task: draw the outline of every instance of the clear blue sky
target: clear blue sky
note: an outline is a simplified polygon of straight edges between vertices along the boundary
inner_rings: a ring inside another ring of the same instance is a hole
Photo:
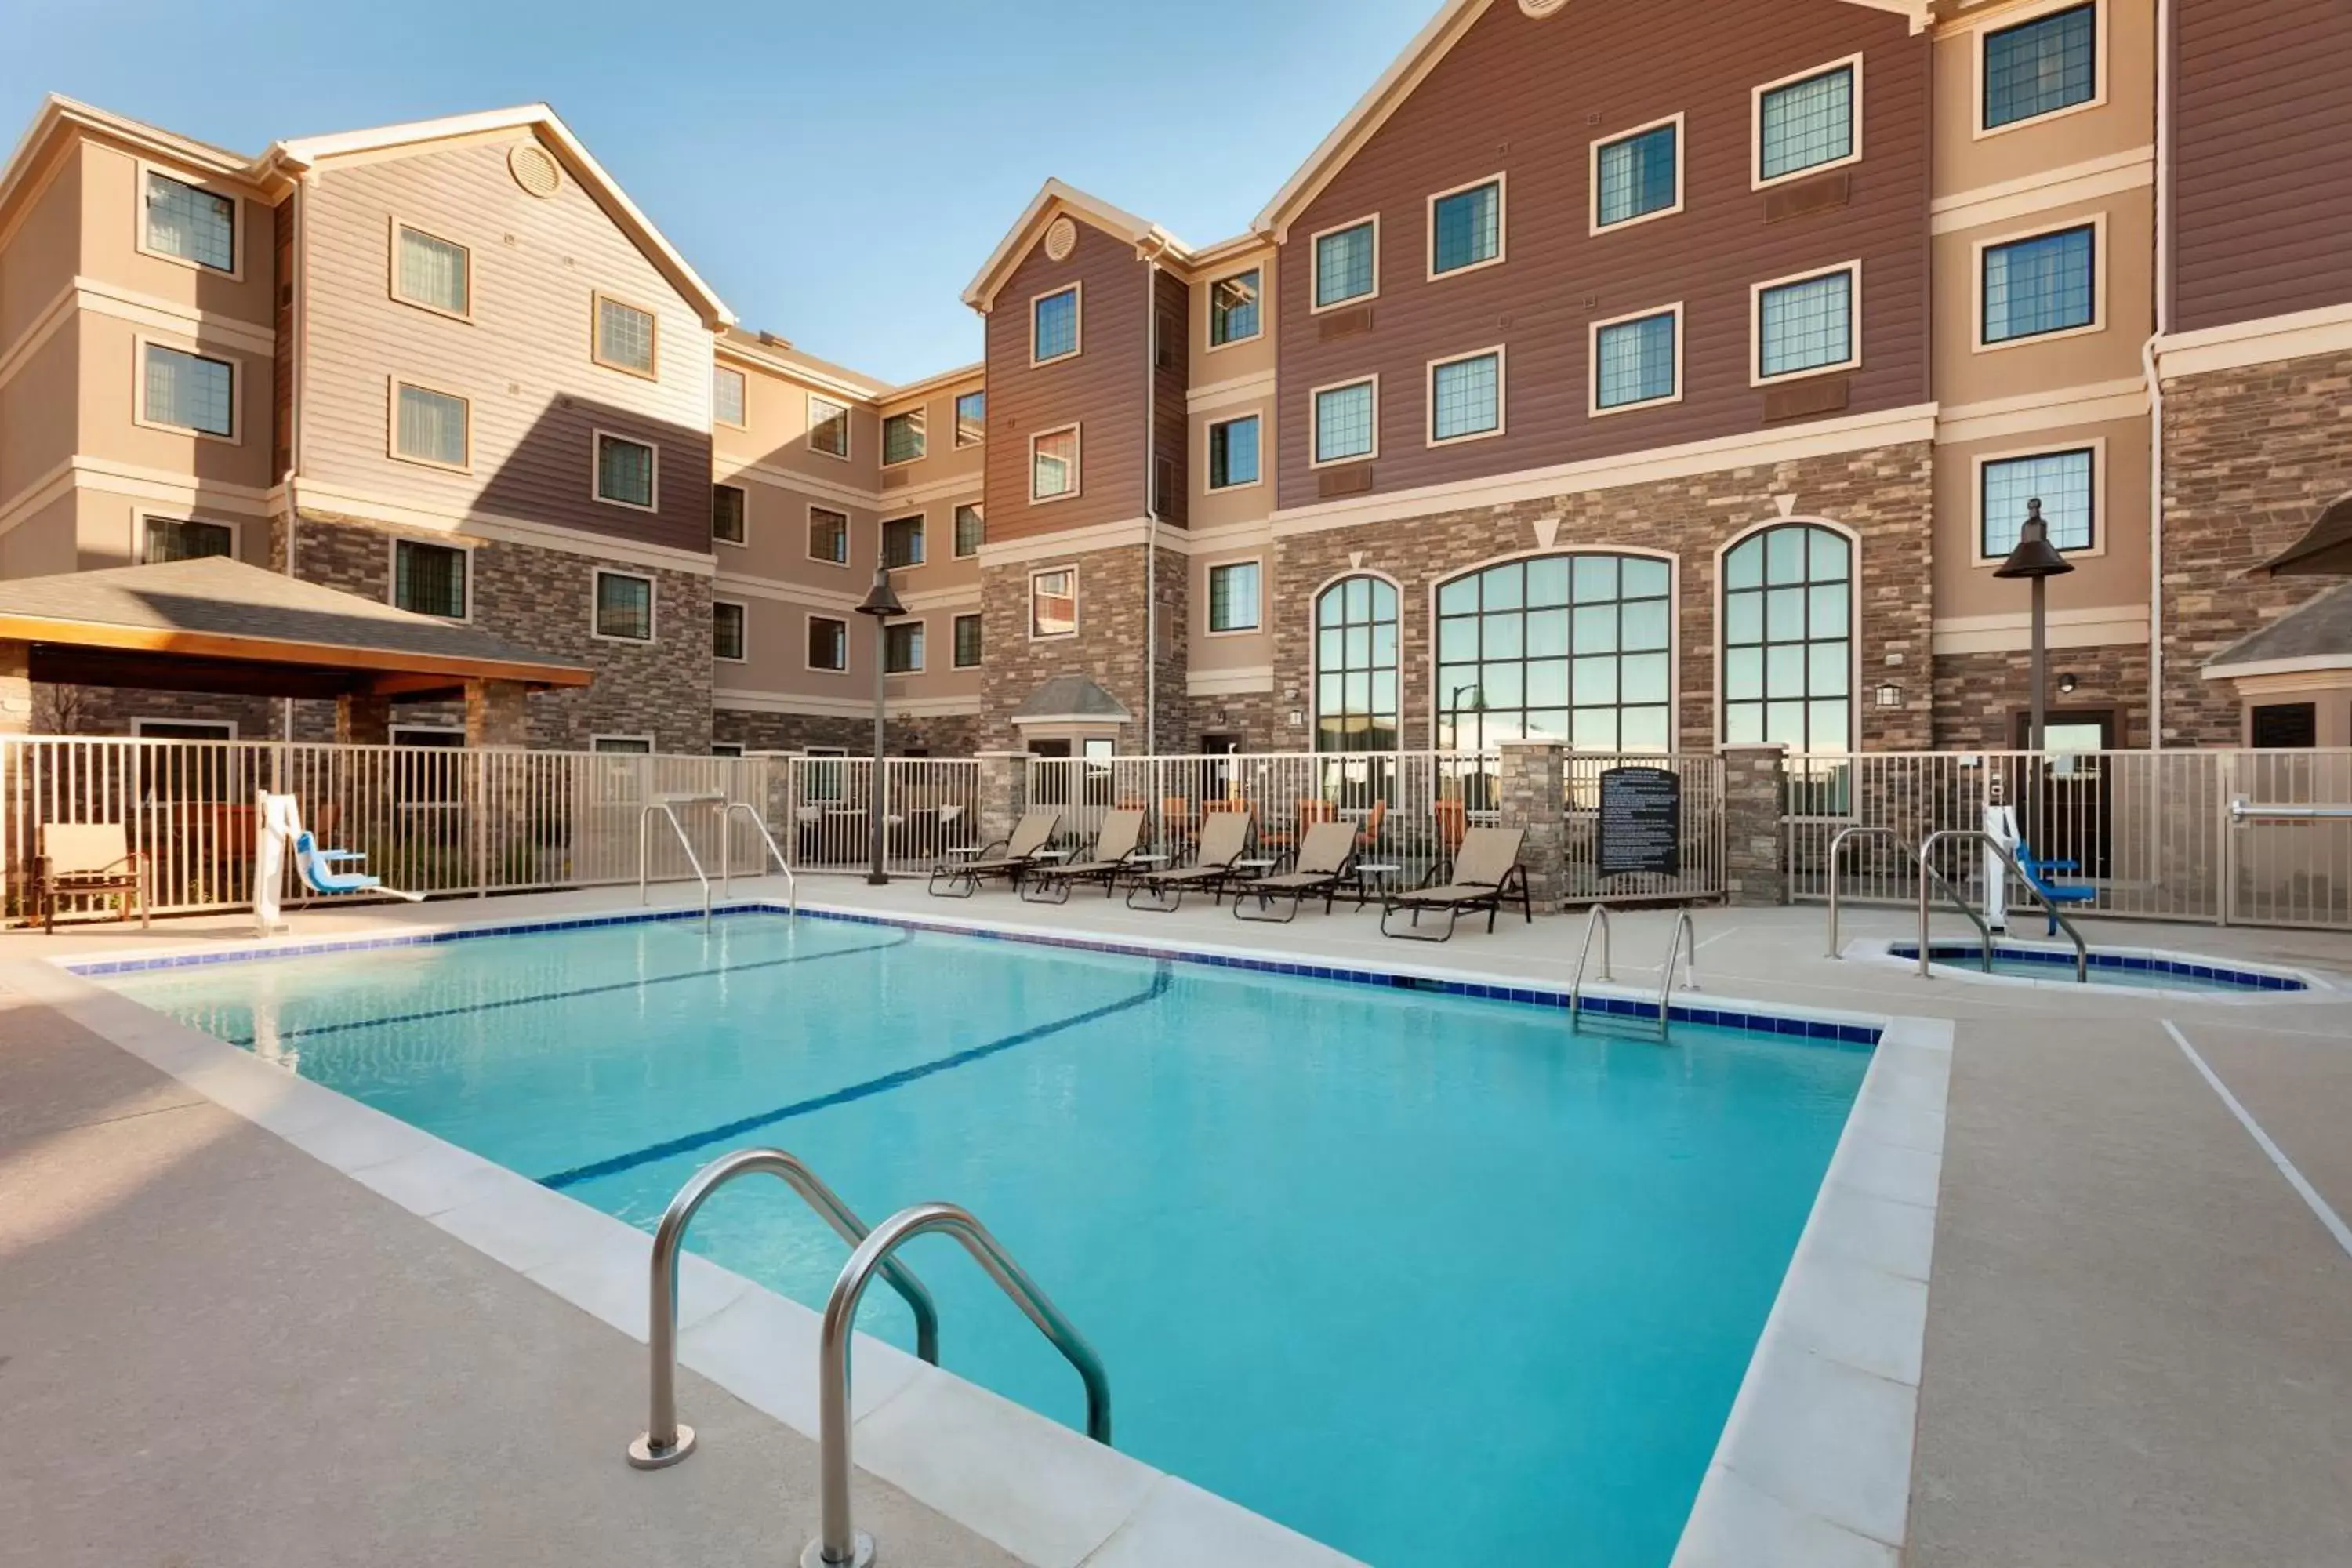
[[[52,89],[250,154],[272,140],[546,100],[745,321],[875,375],[905,381],[980,357],[979,322],[958,296],[1044,178],[1055,174],[1200,244],[1235,235],[1435,10],[1439,0],[1275,0],[1228,7],[1130,0],[721,0],[709,4],[294,0],[0,0],[0,121],[10,143]]]

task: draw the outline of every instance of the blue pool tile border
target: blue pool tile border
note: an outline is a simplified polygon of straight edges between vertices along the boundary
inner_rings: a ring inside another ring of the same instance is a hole
[[[2204,980],[2246,991],[2304,993],[2313,989],[2307,982],[2295,977],[2210,963],[2141,954],[2088,952],[2088,968],[2175,975]],[[1994,957],[2014,962],[2072,969],[2074,960],[2072,952],[2051,948],[2010,945],[1995,942]],[[1962,942],[1931,942],[1930,963],[1955,963],[1974,957],[1979,950]],[[1917,942],[1890,943],[1887,952],[1895,958],[1916,961],[1919,955]]]

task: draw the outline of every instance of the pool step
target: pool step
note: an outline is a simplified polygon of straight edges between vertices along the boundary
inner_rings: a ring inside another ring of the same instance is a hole
[[[1609,1019],[1613,1029],[1666,1043],[1671,1028],[1671,998],[1678,960],[1683,967],[1685,990],[1698,990],[1696,971],[1696,939],[1690,911],[1679,910],[1665,963],[1662,967],[1660,988],[1654,1008],[1644,1012],[1641,1004],[1597,998],[1589,1003],[1582,993],[1595,931],[1601,942],[1601,981],[1612,982],[1610,915],[1606,906],[1597,902],[1591,905],[1583,942],[1570,990],[1569,1009],[1571,1032],[1580,1030],[1588,1018]]]

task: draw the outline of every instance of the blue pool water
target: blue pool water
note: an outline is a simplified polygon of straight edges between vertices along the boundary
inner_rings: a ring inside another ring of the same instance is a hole
[[[2137,989],[2197,991],[2240,994],[2306,992],[2308,984],[2296,978],[2195,959],[2095,952],[2088,954],[2087,978],[2091,984]],[[2073,982],[2075,974],[2073,950],[2007,945],[1994,943],[1991,973],[2044,981]],[[1981,973],[1981,944],[1964,942],[1930,943],[1930,964]],[[1917,942],[1893,944],[1888,950],[1894,957],[1916,961],[1918,955]]]
[[[695,1168],[731,1148],[773,1142],[803,1156],[869,1221],[925,1198],[963,1202],[990,1226],[1104,1354],[1122,1448],[1370,1563],[1479,1562],[1654,1568],[1666,1564],[1868,1061],[1867,1047],[1678,1025],[1673,1045],[1570,1034],[1556,1009],[835,921],[742,914],[716,923],[646,923],[109,977],[153,1006],[647,1229]],[[940,1300],[944,1365],[1075,1426],[1083,1416],[1077,1379],[949,1239],[929,1237],[905,1255]],[[691,1236],[695,1248],[810,1306],[820,1305],[845,1255],[836,1237],[773,1184],[741,1184],[710,1203]],[[873,1290],[860,1325],[910,1345],[902,1304]]]

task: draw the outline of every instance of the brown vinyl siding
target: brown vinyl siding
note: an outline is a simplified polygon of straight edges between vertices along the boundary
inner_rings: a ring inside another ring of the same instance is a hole
[[[2344,0],[2178,0],[2175,39],[2178,61],[2174,120],[2175,331],[2188,331],[2352,301],[2352,6]]]
[[[1842,414],[1885,410],[1927,400],[1927,41],[1894,15],[1831,0],[1729,7],[1691,0],[1648,3],[1579,5],[1538,21],[1510,4],[1494,4],[1289,227],[1280,287],[1279,504],[1293,509],[1318,500],[1318,474],[1310,470],[1308,389],[1376,372],[1381,375],[1379,449],[1372,489],[1384,492],[1766,429],[1764,392],[1749,383],[1749,285],[1863,259],[1863,357]],[[1852,196],[1845,205],[1767,224],[1765,194],[1750,189],[1752,88],[1863,51],[1864,161],[1847,167]],[[1589,324],[1683,301],[1683,401],[1597,419],[1588,416]],[[1684,113],[1684,212],[1591,236],[1589,144]],[[1450,447],[1427,447],[1426,362],[1500,344],[1507,346],[1505,435]],[[1332,313],[1310,314],[1311,236],[1379,213],[1379,296],[1370,301],[1371,331],[1321,341]],[[1507,174],[1504,263],[1427,281],[1428,196],[1500,173]]]
[[[1158,509],[1160,521],[1181,527],[1188,524],[1189,424],[1187,402],[1190,288],[1178,275],[1163,269],[1157,275],[1156,290],[1160,350],[1153,382],[1153,437],[1155,460],[1165,466]]]
[[[1055,263],[1037,242],[994,297],[986,329],[990,430],[986,459],[989,538],[997,542],[1141,517],[1144,511],[1145,454],[1143,406],[1149,352],[1148,266],[1136,258],[1133,246],[1077,219],[1077,243],[1069,258]],[[1029,501],[1029,442],[1032,435],[1082,422],[1080,495],[1035,506]],[[1032,299],[1081,282],[1081,354],[1037,366],[1030,365]]]

